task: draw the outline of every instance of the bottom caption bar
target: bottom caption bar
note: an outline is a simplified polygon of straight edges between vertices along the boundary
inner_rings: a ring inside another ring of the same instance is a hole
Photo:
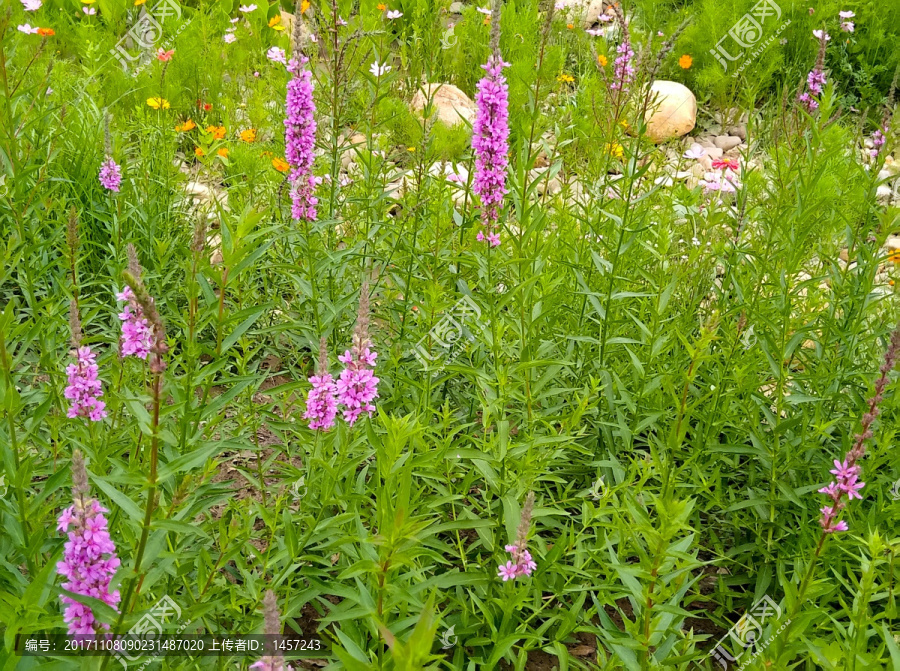
[[[141,658],[173,655],[188,656],[256,656],[277,654],[293,658],[320,658],[329,656],[329,649],[325,641],[317,638],[292,638],[284,636],[258,635],[167,635],[163,634],[155,635],[74,635],[51,633],[35,633],[27,635],[17,635],[15,649],[18,656],[95,656],[110,655],[134,661]]]

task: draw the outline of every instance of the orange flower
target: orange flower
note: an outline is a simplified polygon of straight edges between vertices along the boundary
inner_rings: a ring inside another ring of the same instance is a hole
[[[305,13],[309,8],[310,4],[309,0],[302,0],[301,4],[301,8],[300,10],[301,14]]]
[[[175,130],[178,132],[187,132],[195,128],[196,128],[196,124],[190,119],[182,124],[175,125]]]
[[[893,250],[889,253],[888,260],[895,264],[900,265],[900,250]]]
[[[279,13],[270,19],[268,23],[269,27],[277,31],[283,31],[285,30],[284,26],[280,25],[282,19]]]
[[[570,30],[574,29],[574,24],[570,23],[565,27]]]
[[[199,147],[195,147],[195,154],[197,157],[201,157],[205,155],[205,153],[203,149]]]
[[[285,173],[290,169],[290,165],[284,160],[276,157],[272,159],[272,164],[275,169],[280,172]]]
[[[692,65],[693,60],[691,56],[687,54],[683,54],[680,58],[678,62],[679,66],[684,69],[689,69]]]
[[[483,21],[483,24],[487,26],[488,25],[490,25],[490,21],[491,17],[486,15]]]
[[[386,10],[386,6],[384,3],[380,3],[376,6],[379,11],[384,11]]]
[[[216,140],[225,138],[226,130],[224,126],[217,126],[211,125],[206,128],[206,132],[211,133]]]
[[[217,150],[217,155],[224,158],[228,158],[229,152],[228,148],[224,147]]]
[[[250,143],[254,142],[256,139],[256,130],[252,128],[240,132],[240,139],[245,142]]]
[[[607,66],[608,62],[608,60],[606,56],[600,53],[597,57],[598,62],[600,66],[605,67]]]
[[[51,28],[39,28],[37,32],[38,35],[44,37],[51,36],[55,36],[55,31]]]

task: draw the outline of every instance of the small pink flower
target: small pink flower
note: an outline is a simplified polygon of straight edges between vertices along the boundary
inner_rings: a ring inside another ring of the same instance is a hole
[[[37,34],[39,30],[39,27],[33,27],[26,23],[22,25],[17,26],[18,30],[26,34]]]
[[[167,51],[161,48],[159,48],[156,55],[157,60],[164,62],[170,61],[176,50],[172,49]]]
[[[386,19],[392,20],[397,19],[403,16],[403,13],[397,10],[389,10],[386,14]]]
[[[96,9],[92,7],[83,7],[82,9],[85,15],[92,16],[96,14]]]
[[[518,575],[518,566],[511,561],[507,561],[507,563],[499,565],[498,575],[504,582],[515,579]]]

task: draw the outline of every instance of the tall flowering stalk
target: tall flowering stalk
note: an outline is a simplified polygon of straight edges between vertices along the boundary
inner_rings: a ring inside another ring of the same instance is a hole
[[[110,132],[109,127],[109,116],[106,114],[104,131],[105,137],[105,146],[106,156],[99,173],[99,180],[102,186],[108,190],[114,192],[119,192],[122,178],[121,169],[112,157],[112,149]]]
[[[826,80],[824,72],[824,64],[826,48],[826,44],[831,38],[824,29],[813,31],[813,33],[819,40],[819,48],[815,65],[812,71],[809,72],[806,83],[807,90],[800,94],[798,98],[799,102],[806,108],[807,112],[811,113],[817,110],[819,106],[817,98],[822,93]]]
[[[849,530],[846,521],[837,519],[850,501],[862,498],[859,492],[866,484],[859,480],[861,468],[858,462],[864,456],[866,449],[866,441],[874,436],[871,427],[880,412],[879,405],[883,399],[883,393],[888,381],[888,375],[895,365],[900,354],[900,323],[892,333],[889,346],[885,354],[884,361],[880,368],[880,375],[874,384],[874,394],[869,398],[867,411],[863,416],[861,422],[861,431],[855,437],[854,445],[846,454],[843,461],[834,460],[835,468],[830,471],[836,478],[828,485],[818,491],[831,498],[831,505],[822,508],[819,522],[825,534]]]
[[[286,158],[292,170],[289,175],[293,219],[311,221],[316,220],[318,199],[315,195],[316,179],[313,172],[316,126],[315,114],[316,110],[313,95],[312,74],[307,67],[308,59],[300,53],[300,36],[301,12],[297,12],[294,19],[293,42],[293,56],[286,69],[293,75],[287,86],[286,101],[285,136]]]
[[[71,463],[73,486],[73,505],[63,511],[58,520],[58,529],[68,535],[62,560],[57,565],[57,573],[66,580],[62,585],[63,589],[78,595],[96,598],[113,607],[120,602],[119,590],[110,592],[109,588],[111,580],[120,564],[115,546],[110,537],[104,513],[109,512],[95,500],[89,497],[89,487],[87,474],[81,452],[76,450]],[[64,617],[70,635],[91,635],[110,628],[108,624],[97,621],[91,609],[68,596],[61,596],[61,600],[66,606]]]
[[[514,544],[506,545],[505,550],[511,555],[511,559],[498,567],[498,575],[504,582],[515,579],[521,576],[529,576],[537,566],[527,548],[527,540],[531,525],[534,501],[534,494],[531,490],[527,496],[523,507]]]
[[[309,381],[312,386],[307,397],[307,408],[303,418],[310,420],[310,428],[314,430],[328,430],[334,426],[337,412],[337,385],[328,370],[326,338],[322,337],[320,341],[319,358],[317,375],[310,376]]]
[[[151,349],[152,328],[149,320],[145,317],[143,308],[131,288],[126,285],[121,292],[116,294],[117,300],[126,302],[123,311],[117,315],[122,322],[122,330],[120,348],[120,356],[135,356],[141,359],[146,359]],[[135,278],[140,278],[141,270],[133,245],[128,245],[129,271]]]
[[[96,355],[89,346],[81,346],[81,329],[77,303],[73,300],[70,304],[70,320],[71,340],[73,348],[72,354],[77,361],[66,368],[68,383],[64,391],[64,397],[72,402],[67,413],[69,418],[85,417],[95,422],[104,419],[107,415],[104,401],[100,400],[103,394],[101,381],[98,376],[98,367],[96,363]]]
[[[272,591],[268,590],[263,598],[264,628],[267,639],[267,645],[273,644],[275,637],[281,636],[281,625],[276,596]],[[292,667],[284,663],[283,656],[273,650],[273,654],[265,656],[249,667],[259,671],[291,671]]]
[[[372,344],[368,334],[369,318],[369,296],[368,283],[364,281],[361,289],[358,315],[353,337],[352,346],[338,359],[347,366],[341,373],[337,382],[337,402],[345,407],[342,411],[344,419],[351,426],[355,423],[362,412],[367,412],[370,417],[375,408],[372,402],[378,396],[377,387],[379,380],[374,374],[373,370],[375,366],[377,355],[371,348]]]
[[[510,65],[501,58],[499,46],[500,28],[500,3],[495,1],[492,13],[491,32],[491,54],[483,67],[487,74],[478,82],[476,100],[476,117],[473,127],[472,145],[476,157],[473,190],[481,201],[481,223],[485,229],[477,234],[478,241],[487,241],[493,248],[500,244],[497,222],[504,197],[508,192],[506,185],[509,145],[508,85],[501,69]]]
[[[620,27],[622,35],[622,41],[616,49],[618,55],[614,62],[613,77],[610,86],[611,90],[626,92],[635,77],[635,68],[633,63],[635,55],[631,42],[629,29],[621,8],[616,2],[611,8]]]

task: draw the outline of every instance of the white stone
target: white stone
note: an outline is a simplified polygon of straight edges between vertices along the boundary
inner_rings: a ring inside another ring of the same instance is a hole
[[[438,120],[450,126],[457,126],[465,121],[469,123],[474,122],[476,111],[475,103],[462,91],[454,85],[448,84],[424,84],[421,89],[417,91],[411,102],[412,110],[423,112],[430,98],[431,100],[433,112],[437,114]]]
[[[696,126],[697,105],[695,96],[688,88],[677,82],[658,80],[651,85],[651,107],[648,111],[646,117],[648,138],[657,143],[683,136],[691,131]]]
[[[728,151],[736,147],[742,143],[741,137],[725,135],[715,138],[714,142],[715,146],[725,151]]]

